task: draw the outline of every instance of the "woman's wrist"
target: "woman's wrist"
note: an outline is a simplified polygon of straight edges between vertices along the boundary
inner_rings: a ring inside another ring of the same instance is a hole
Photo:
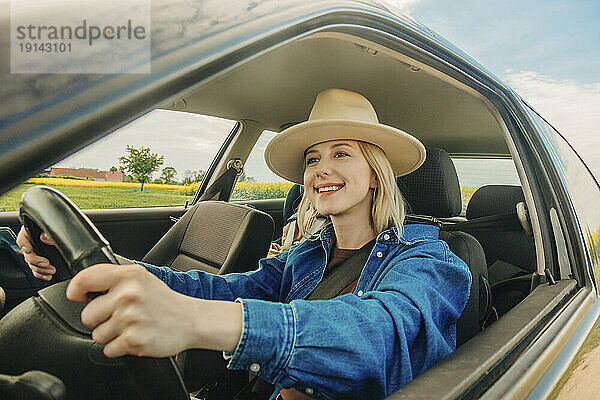
[[[237,302],[221,301],[214,300],[196,299],[197,303],[196,312],[190,316],[195,322],[195,343],[193,343],[193,348],[198,348],[221,351],[234,352],[239,342],[242,332],[243,313],[241,304]]]

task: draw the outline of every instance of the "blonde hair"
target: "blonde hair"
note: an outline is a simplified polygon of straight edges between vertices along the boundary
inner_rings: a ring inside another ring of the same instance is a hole
[[[397,186],[393,170],[383,150],[377,146],[363,141],[357,141],[359,147],[368,164],[372,169],[377,179],[378,185],[374,190],[371,208],[371,216],[373,227],[378,234],[385,230],[395,226],[399,227],[399,236],[402,232],[402,227],[405,217],[405,202]],[[316,220],[317,212],[309,201],[307,194],[305,189],[302,199],[298,208],[297,222],[300,234],[307,239],[316,239],[315,235],[311,236],[309,233],[310,228]]]

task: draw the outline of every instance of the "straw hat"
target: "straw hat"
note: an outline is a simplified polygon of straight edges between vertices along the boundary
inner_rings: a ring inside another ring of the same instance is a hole
[[[265,162],[274,173],[287,180],[302,184],[304,171],[304,154],[308,148],[318,143],[334,140],[348,139],[368,142],[381,148],[386,155],[396,176],[406,175],[418,168],[425,160],[425,148],[418,139],[398,129],[379,123],[375,110],[369,101],[358,93],[340,89],[326,89],[318,94],[308,120],[288,128],[281,132],[270,142],[265,151]]]

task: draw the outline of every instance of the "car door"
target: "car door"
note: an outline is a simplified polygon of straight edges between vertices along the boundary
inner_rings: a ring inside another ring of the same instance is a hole
[[[428,393],[428,398],[480,398],[489,399],[512,398],[593,398],[599,388],[586,377],[584,370],[600,362],[597,353],[599,329],[597,288],[600,217],[596,206],[600,198],[597,182],[581,159],[564,138],[531,108],[517,100],[522,108],[520,129],[513,131],[517,163],[527,177],[522,179],[529,207],[529,216],[538,231],[535,235],[537,244],[538,270],[532,281],[532,293],[501,318],[428,371],[388,398],[393,399],[417,398],[423,393]]]

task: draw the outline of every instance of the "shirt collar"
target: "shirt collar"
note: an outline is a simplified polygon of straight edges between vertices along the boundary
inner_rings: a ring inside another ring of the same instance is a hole
[[[440,228],[436,226],[427,224],[408,224],[403,226],[403,230],[402,235],[400,238],[400,242],[404,244],[409,245],[424,241],[433,240],[438,240]],[[390,229],[398,229],[396,226]]]
[[[408,224],[402,226],[402,233],[399,227],[393,227],[380,233],[377,238],[377,243],[394,244],[399,242],[406,245],[410,245],[419,242],[430,240],[437,240],[439,237],[439,227],[433,225],[423,224]],[[333,228],[333,224],[328,223],[321,229],[320,236],[321,241],[328,242],[334,237],[335,233]]]

